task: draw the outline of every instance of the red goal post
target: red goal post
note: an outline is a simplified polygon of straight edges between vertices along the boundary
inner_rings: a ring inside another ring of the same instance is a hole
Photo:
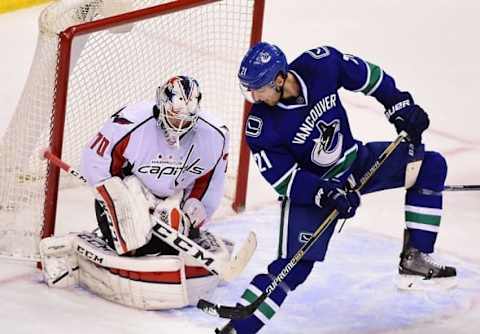
[[[204,94],[203,107],[220,116],[227,124],[231,133],[231,146],[227,193],[235,210],[241,210],[245,205],[249,158],[249,152],[242,134],[245,116],[248,110],[238,90],[236,71],[241,58],[250,45],[260,40],[263,20],[264,0],[180,0],[172,2],[157,0],[115,0],[113,8],[108,0],[61,0],[47,7],[41,14],[39,35],[36,52],[23,94],[13,118],[0,144],[0,156],[6,157],[0,163],[0,177],[5,181],[0,188],[0,256],[38,259],[38,240],[54,233],[59,189],[72,186],[67,179],[63,179],[58,168],[38,159],[38,148],[49,146],[54,154],[63,158],[74,166],[78,166],[81,149],[106,118],[127,103],[153,98],[156,86],[174,74],[192,75],[198,79]],[[32,245],[24,249],[18,245],[21,236],[25,236]]]

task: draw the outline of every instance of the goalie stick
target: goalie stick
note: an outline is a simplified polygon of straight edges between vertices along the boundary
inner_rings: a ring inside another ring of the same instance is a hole
[[[216,255],[196,243],[186,236],[180,233],[169,225],[154,217],[155,224],[152,229],[154,234],[162,240],[177,250],[186,253],[190,256],[200,265],[205,268],[210,272],[219,276],[222,280],[229,281],[233,280],[239,276],[248,263],[257,247],[257,241],[255,233],[251,231],[242,246],[238,251],[229,261],[225,261],[218,259]],[[48,150],[43,150],[40,158],[49,160],[54,165],[58,167],[77,179],[79,181],[86,185],[87,181],[78,171],[52,153]]]
[[[311,237],[297,252],[282,270],[267,287],[263,293],[253,302],[246,306],[239,305],[237,306],[228,306],[215,304],[201,298],[197,304],[197,308],[210,315],[230,319],[243,319],[253,314],[257,309],[265,300],[285,278],[292,269],[303,257],[307,252],[319,238],[322,234],[335,220],[338,215],[338,212],[335,208],[315,231]],[[361,190],[378,170],[384,162],[395,150],[401,142],[408,135],[403,130],[394,141],[382,152],[374,163],[366,173],[360,178],[360,182],[356,190]]]

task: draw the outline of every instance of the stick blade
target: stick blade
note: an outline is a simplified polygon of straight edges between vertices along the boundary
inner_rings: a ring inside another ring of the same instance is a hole
[[[255,302],[247,306],[243,306],[239,305],[235,306],[230,306],[215,304],[204,299],[200,299],[197,304],[197,308],[209,315],[222,318],[229,319],[244,319],[251,315],[259,307],[259,303]],[[264,298],[258,301],[263,302]]]
[[[252,257],[257,247],[257,241],[256,234],[252,231],[250,231],[249,235],[239,251],[232,258],[229,263],[225,267],[221,278],[225,281],[229,282],[233,280],[239,276],[247,265]]]

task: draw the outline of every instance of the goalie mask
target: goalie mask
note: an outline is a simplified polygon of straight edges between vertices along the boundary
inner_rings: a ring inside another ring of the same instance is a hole
[[[167,136],[167,140],[172,144],[178,144],[180,136],[188,132],[196,123],[200,109],[199,103],[201,99],[201,94],[198,83],[196,80],[186,76],[177,76],[168,80],[164,85],[157,88],[156,97],[156,105],[158,109],[158,119],[157,123],[165,132]]]

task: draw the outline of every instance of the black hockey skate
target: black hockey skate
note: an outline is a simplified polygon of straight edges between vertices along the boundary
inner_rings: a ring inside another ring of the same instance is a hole
[[[442,288],[449,288],[456,285],[456,269],[453,267],[441,265],[435,262],[429,254],[424,253],[409,245],[409,231],[405,229],[403,248],[400,255],[399,272],[400,276],[399,283],[399,288],[404,289],[421,289],[419,290]]]

